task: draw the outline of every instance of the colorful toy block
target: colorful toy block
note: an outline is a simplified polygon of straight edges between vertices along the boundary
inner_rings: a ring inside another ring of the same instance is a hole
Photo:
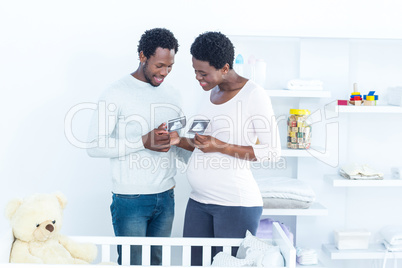
[[[370,91],[368,95],[364,95],[363,97],[364,101],[364,105],[367,106],[375,106],[376,104],[377,99],[378,101],[378,95],[374,95],[375,91]]]
[[[351,104],[357,106],[361,106],[362,102],[362,100],[352,100],[348,102]]]
[[[376,105],[376,101],[365,100],[364,102],[364,106],[375,106]]]

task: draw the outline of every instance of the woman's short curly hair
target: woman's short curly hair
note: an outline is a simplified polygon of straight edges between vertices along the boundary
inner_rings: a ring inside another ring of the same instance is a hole
[[[227,62],[231,70],[233,68],[234,56],[234,47],[232,43],[227,36],[219,32],[206,32],[199,35],[192,44],[190,52],[195,59],[209,62],[209,64],[217,69],[222,69]]]
[[[137,50],[139,54],[142,51],[145,57],[149,58],[150,56],[154,55],[157,48],[160,47],[166,49],[170,49],[168,50],[174,49],[176,54],[178,50],[178,41],[174,36],[172,32],[164,28],[156,28],[145,31],[141,38],[139,42]]]

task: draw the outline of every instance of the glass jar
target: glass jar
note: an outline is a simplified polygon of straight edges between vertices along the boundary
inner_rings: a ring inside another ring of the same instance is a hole
[[[309,110],[303,109],[290,109],[290,114],[287,121],[288,130],[287,133],[287,147],[290,149],[306,149],[310,148],[311,142],[311,126],[306,118],[311,114]]]

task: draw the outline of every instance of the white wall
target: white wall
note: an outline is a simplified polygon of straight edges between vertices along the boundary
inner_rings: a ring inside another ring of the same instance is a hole
[[[165,27],[173,31],[180,43],[175,65],[167,80],[181,90],[187,102],[184,108],[190,114],[193,110],[194,100],[200,90],[194,78],[189,51],[190,44],[198,34],[207,30],[219,30],[227,34],[265,34],[273,36],[288,36],[402,38],[402,5],[396,1],[331,1],[327,0],[281,1],[177,0],[169,1],[96,1],[1,1],[0,6],[0,146],[1,210],[13,197],[23,197],[31,193],[61,191],[67,196],[69,203],[66,209],[63,233],[70,235],[113,235],[109,210],[111,198],[108,160],[89,158],[85,151],[74,146],[67,140],[65,133],[65,117],[75,105],[87,102],[96,102],[101,91],[111,82],[136,69],[138,63],[136,50],[139,39],[144,30],[154,27]],[[177,179],[176,199],[177,205],[173,235],[180,237],[185,203],[190,189],[183,174],[178,174]],[[73,119],[72,131],[77,140],[85,140],[91,111],[79,112]],[[368,85],[382,86],[372,77],[377,71],[362,64],[359,72],[352,74],[353,78],[359,79]],[[0,218],[0,228],[5,229],[9,225],[5,218]],[[375,44],[363,47],[362,53],[370,53]],[[393,160],[401,157],[400,153],[388,156]],[[402,83],[392,75],[393,83]],[[333,87],[333,94],[337,97],[337,89]],[[350,219],[348,223],[354,223],[353,214]],[[309,218],[305,221],[321,221]],[[315,165],[307,161],[304,165]],[[368,208],[364,213],[371,215]],[[324,238],[330,240],[329,235]]]

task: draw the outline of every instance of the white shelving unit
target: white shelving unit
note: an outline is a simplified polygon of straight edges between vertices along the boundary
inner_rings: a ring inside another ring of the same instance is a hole
[[[358,80],[364,91],[371,87],[382,94],[385,88],[401,81],[395,77],[399,73],[401,60],[400,56],[402,40],[386,40],[378,43],[378,39],[366,40],[346,37],[342,40],[338,38],[321,40],[316,36],[311,38],[303,36],[269,37],[264,33],[252,32],[233,35],[234,39],[240,40],[238,48],[244,58],[257,55],[266,62],[271,74],[266,83],[271,89],[266,89],[267,93],[275,103],[275,97],[282,109],[288,102],[283,98],[300,98],[289,100],[290,108],[299,106],[304,109],[317,100],[322,104],[321,98],[331,98],[331,92],[339,92],[339,96],[347,97],[352,89],[345,90],[344,86]],[[364,114],[369,118],[374,115],[377,121],[381,115],[402,115],[402,107],[381,105],[373,106],[337,106],[335,99],[330,103],[325,104],[325,119],[330,123],[334,121],[341,122],[340,117],[357,115],[360,120]],[[317,242],[326,260],[334,264],[329,260],[368,259],[382,259],[387,256],[391,257],[402,258],[402,252],[387,255],[384,247],[380,244],[371,245],[368,250],[352,251],[346,250],[340,251],[336,249],[335,245],[322,245],[322,242]],[[334,187],[402,187],[402,180],[396,180],[386,176],[384,180],[354,180],[347,180],[337,175],[321,175]],[[282,148],[282,157],[300,158],[297,160],[291,159],[297,169],[297,177],[303,178],[309,174],[301,165],[307,162],[312,168],[310,158],[324,157],[330,153],[319,147],[313,147],[309,150],[295,150]],[[296,91],[279,88],[286,86],[282,83],[296,77],[311,77],[312,75],[321,78],[326,81],[325,87],[331,91]],[[297,216],[315,216],[328,215],[328,210],[319,203],[316,203],[307,210],[265,209],[262,214],[266,216],[273,215],[290,216],[297,221]],[[384,53],[385,57],[374,57],[377,44]],[[378,73],[382,74],[382,84],[373,85],[377,80],[372,79],[373,75],[380,77]],[[336,224],[341,224],[345,220],[340,217],[335,220]],[[280,57],[271,51],[281,51]],[[389,70],[381,67],[389,63]],[[380,72],[374,71],[375,66],[379,66]],[[398,58],[398,63],[394,62],[394,58]],[[394,134],[392,140],[397,140]],[[340,137],[346,139],[346,135]],[[301,225],[305,223],[303,218]],[[352,219],[358,222],[360,219]],[[323,267],[320,265],[312,267]],[[321,172],[317,170],[317,174]]]
[[[384,179],[380,180],[353,180],[347,179],[337,175],[327,175],[323,178],[331,183],[334,187],[402,187],[402,179],[391,179],[391,176],[389,175],[384,176]]]
[[[370,244],[368,249],[356,250],[338,250],[334,244],[326,244],[322,245],[322,250],[331,260],[371,260],[388,258],[391,259],[402,259],[402,252],[388,252],[382,243],[377,243],[375,244]],[[346,179],[339,175],[325,175],[324,179],[334,187],[351,187],[355,188],[372,187],[402,187],[402,179],[392,179],[390,175],[385,175],[383,180],[364,180],[366,179],[356,180]],[[402,114],[402,107],[398,106],[355,106],[351,105],[345,106],[334,105],[334,111],[340,114],[367,114],[371,115],[376,114]]]
[[[356,250],[338,250],[335,245],[331,244],[324,244],[322,247],[323,252],[329,255],[330,258],[334,260],[341,260],[364,259],[368,260],[375,259],[383,259],[386,257],[391,259],[395,258],[402,259],[402,252],[387,252],[387,251],[383,244],[370,244],[368,249]]]

